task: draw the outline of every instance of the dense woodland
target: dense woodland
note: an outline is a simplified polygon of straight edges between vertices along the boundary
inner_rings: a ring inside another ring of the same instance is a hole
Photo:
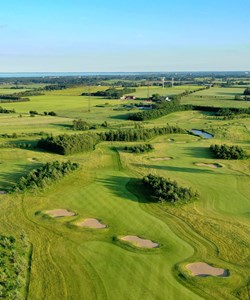
[[[183,187],[178,185],[179,184],[175,181],[171,181],[170,179],[166,179],[164,178],[150,174],[144,177],[143,177],[142,181],[144,186],[149,189],[151,195],[159,201],[163,201],[175,203],[176,202],[187,202],[192,200],[193,199],[198,198],[198,193],[194,191],[190,188]]]
[[[38,142],[37,146],[40,148],[59,154],[63,155],[67,155],[80,152],[90,151],[94,149],[94,147],[98,141],[98,136],[93,134],[92,135],[88,134],[79,134],[69,135],[63,134],[65,135],[52,136],[52,135],[45,138],[40,139]]]
[[[159,135],[177,133],[186,133],[186,130],[180,128],[176,126],[166,125],[168,126],[162,127],[147,128],[135,129],[127,129],[114,131],[114,130],[107,131],[107,132],[79,134],[69,135],[66,134],[57,136],[49,136],[45,138],[40,139],[37,145],[38,147],[58,154],[67,155],[80,152],[89,151],[93,150],[96,144],[103,141],[126,141],[130,142],[137,141],[144,141]]]
[[[215,154],[216,158],[221,159],[243,159],[246,157],[246,153],[240,146],[236,145],[234,145],[230,146],[225,144],[221,145],[214,144],[216,145],[210,145],[210,150]]]
[[[45,164],[41,167],[37,169],[35,169],[29,172],[26,177],[21,177],[14,187],[13,186],[13,191],[17,192],[29,190],[42,189],[49,185],[53,182],[63,177],[67,174],[77,169],[80,166],[76,163],[72,163],[71,161],[63,162],[53,161],[55,162],[49,162]]]
[[[130,146],[126,146],[125,145],[124,150],[134,153],[143,153],[152,151],[155,148],[150,144],[142,144],[138,145]]]
[[[28,246],[28,242],[26,241],[26,237],[23,233],[20,237],[20,240],[16,240],[13,236],[6,236],[0,235],[0,299],[24,299],[23,292],[26,282],[26,277],[28,264],[27,259]]]

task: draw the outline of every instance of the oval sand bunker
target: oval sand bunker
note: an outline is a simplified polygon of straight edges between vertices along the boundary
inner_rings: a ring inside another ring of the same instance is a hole
[[[47,214],[51,216],[52,217],[64,217],[73,216],[77,215],[73,212],[69,211],[65,209],[57,209],[53,210],[49,210],[45,212]]]
[[[32,162],[36,162],[38,160],[35,158],[27,158],[28,161]]]
[[[186,267],[187,269],[191,271],[193,276],[199,276],[203,277],[208,276],[215,276],[226,277],[228,276],[228,272],[225,270],[226,269],[213,267],[203,262],[198,262],[196,263],[188,264]]]
[[[132,236],[128,235],[130,236],[125,236],[121,238],[121,240],[129,242],[138,247],[143,248],[155,248],[159,246],[159,244],[155,243],[150,240],[140,238],[137,236]]]
[[[150,158],[150,160],[155,161],[162,161],[174,159],[171,157],[157,157],[159,158],[155,157],[151,157],[153,158]]]
[[[96,219],[92,218],[88,218],[81,222],[77,223],[78,226],[83,227],[93,228],[98,229],[102,229],[108,227],[104,224],[103,224]]]

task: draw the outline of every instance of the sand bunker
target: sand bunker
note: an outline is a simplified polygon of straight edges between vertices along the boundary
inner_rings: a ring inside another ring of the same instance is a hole
[[[150,160],[155,161],[162,161],[174,159],[171,157],[161,157],[155,158],[157,157],[153,158],[150,158]]]
[[[0,194],[6,194],[7,192],[3,190],[0,190]]]
[[[137,236],[132,236],[128,235],[130,236],[125,236],[120,239],[124,241],[130,242],[134,245],[141,248],[155,248],[159,246],[159,244],[155,243],[150,240],[144,239],[142,239]]]
[[[201,166],[213,168],[218,168],[223,167],[221,165],[217,164],[202,163],[196,163],[197,166]]]
[[[187,269],[191,271],[193,276],[204,276],[202,277],[211,276],[215,276],[226,277],[228,276],[228,272],[224,269],[220,268],[216,268],[211,266],[206,263],[202,262],[199,262],[190,264],[186,265]]]
[[[47,214],[51,216],[52,217],[62,217],[73,216],[77,215],[73,212],[69,211],[65,209],[57,209],[53,210],[49,210],[45,212]]]
[[[188,143],[185,141],[178,141],[175,143],[180,144]]]
[[[36,162],[38,160],[35,158],[28,158],[27,160],[31,162]]]
[[[83,227],[93,228],[98,229],[102,229],[108,227],[104,224],[103,224],[96,219],[92,218],[88,218],[81,222],[77,223],[78,226]]]

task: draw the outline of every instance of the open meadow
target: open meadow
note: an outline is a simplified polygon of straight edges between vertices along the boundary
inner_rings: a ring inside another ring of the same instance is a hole
[[[104,141],[95,145],[95,150],[65,156],[39,149],[35,146],[37,141],[48,134],[76,134],[72,127],[73,120],[80,118],[96,127],[89,132],[99,132],[136,127],[135,122],[127,119],[129,115],[140,110],[131,107],[135,100],[106,99],[102,97],[80,96],[90,91],[85,85],[61,90],[45,91],[43,95],[31,96],[29,102],[1,103],[2,108],[15,109],[15,113],[0,113],[0,207],[2,214],[0,225],[0,235],[19,237],[24,231],[29,245],[25,286],[21,291],[20,299],[83,299],[136,300],[140,299],[179,300],[212,299],[249,300],[250,248],[249,208],[250,164],[250,116],[240,116],[233,119],[219,118],[210,112],[189,110],[177,111],[159,118],[140,122],[141,128],[163,127],[167,124],[188,130],[199,129],[214,135],[210,140],[189,133],[160,135],[147,140],[154,148],[150,153],[131,153],[123,147],[138,145],[144,142]],[[55,182],[44,190],[11,193],[12,188],[21,177],[45,164],[56,160],[63,163],[68,160],[80,164],[78,169]],[[170,178],[185,187],[189,187],[198,192],[199,198],[184,204],[153,201],[141,183],[142,177],[149,174]],[[235,101],[234,96],[243,92],[244,88],[211,88],[181,97],[181,104],[249,108],[249,101]],[[216,159],[208,149],[211,144],[240,145],[248,155],[242,160]],[[135,96],[144,98],[155,93],[166,96],[177,95],[190,90],[194,91],[200,87],[188,85],[170,88],[154,87],[140,87],[136,89]],[[213,267],[222,269],[224,273],[218,276],[201,273],[196,277],[188,268],[189,264],[203,262]],[[137,243],[124,240],[127,235],[154,242],[154,247],[144,247]],[[57,217],[47,212],[64,208],[72,215]],[[102,228],[80,225],[87,219],[94,219]],[[104,86],[91,87],[91,92],[108,89]],[[55,116],[42,115],[50,111],[56,112]],[[18,147],[21,143],[30,144],[30,147]],[[34,116],[29,115],[31,110],[39,112]],[[1,95],[9,89],[1,89]]]

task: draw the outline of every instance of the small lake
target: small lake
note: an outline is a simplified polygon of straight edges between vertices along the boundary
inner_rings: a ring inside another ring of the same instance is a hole
[[[203,137],[203,138],[208,139],[213,138],[213,135],[203,131],[195,129],[191,129],[193,130],[188,131],[194,134],[195,135],[197,135]]]

